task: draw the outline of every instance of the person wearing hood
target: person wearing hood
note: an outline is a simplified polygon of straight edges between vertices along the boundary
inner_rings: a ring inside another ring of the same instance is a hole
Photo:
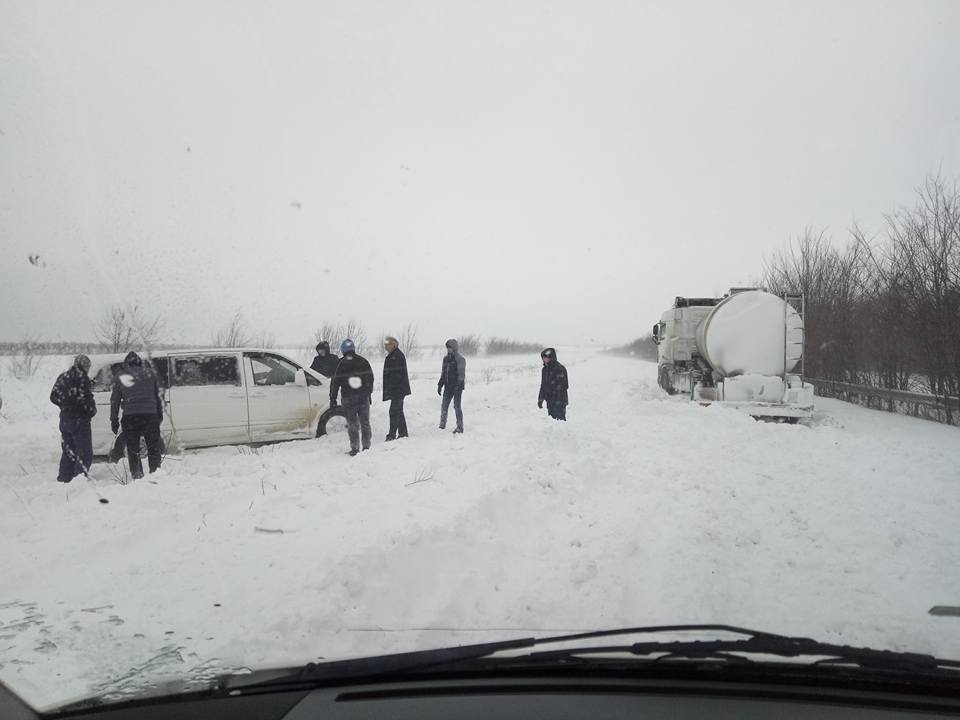
[[[92,383],[88,375],[91,363],[88,356],[81,354],[76,356],[70,369],[59,375],[50,394],[50,401],[60,408],[59,429],[61,433],[61,443],[62,451],[57,478],[58,482],[70,483],[77,474],[87,474],[93,459],[91,420],[97,411],[92,389]]]
[[[311,365],[311,369],[323,376],[329,378],[333,376],[339,362],[339,358],[335,354],[331,354],[328,341],[320,341],[316,346],[316,355]]]
[[[387,336],[384,342],[385,355],[383,369],[383,401],[390,401],[389,415],[390,423],[386,441],[407,437],[408,433],[403,407],[405,397],[411,394],[409,379],[405,355],[399,348],[399,344],[396,338]]]
[[[153,473],[160,468],[162,451],[160,426],[163,415],[163,401],[156,376],[149,363],[145,365],[137,353],[129,352],[124,360],[124,364],[115,375],[111,397],[111,430],[116,435],[121,427],[121,409],[123,434],[131,476],[135,479],[143,478],[143,469],[140,454],[141,437],[146,441],[149,472]]]
[[[549,416],[557,420],[566,420],[566,408],[568,404],[568,378],[566,368],[558,362],[555,348],[546,348],[541,353],[543,365],[541,372],[541,383],[538,400],[538,407],[542,409],[546,401]]]
[[[367,360],[356,353],[355,344],[351,339],[345,339],[341,345],[340,351],[342,356],[331,379],[330,396],[330,408],[337,406],[338,395],[341,396],[348,427],[348,432],[351,448],[348,455],[355,456],[360,452],[362,435],[362,449],[367,450],[371,447],[372,435],[370,423],[370,409],[374,380],[372,368]]]
[[[457,424],[454,433],[463,433],[462,393],[465,387],[465,372],[466,362],[464,357],[459,353],[457,339],[449,339],[445,344],[447,352],[443,359],[441,375],[437,388],[438,393],[442,398],[440,423],[439,428],[445,430],[450,402],[453,400]]]

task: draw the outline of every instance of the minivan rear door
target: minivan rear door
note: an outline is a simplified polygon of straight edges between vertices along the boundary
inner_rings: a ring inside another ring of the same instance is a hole
[[[199,447],[250,442],[247,391],[241,367],[241,356],[239,352],[226,351],[170,355],[170,388],[168,392],[171,424],[179,443],[185,447]]]

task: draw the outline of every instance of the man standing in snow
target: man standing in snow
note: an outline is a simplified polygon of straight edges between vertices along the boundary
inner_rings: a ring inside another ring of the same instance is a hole
[[[163,415],[163,402],[157,379],[149,363],[145,366],[137,352],[129,352],[124,360],[124,365],[115,375],[111,397],[111,429],[115,435],[121,427],[120,414],[121,408],[123,433],[131,475],[135,480],[144,477],[140,454],[141,437],[146,441],[149,472],[153,473],[160,468],[162,455],[160,426]]]
[[[372,434],[370,423],[370,409],[374,379],[372,369],[368,361],[356,353],[354,342],[350,339],[345,339],[340,348],[342,356],[332,377],[330,391],[330,407],[336,407],[338,394],[342,394],[342,401],[348,426],[348,432],[351,448],[349,455],[356,456],[360,451],[362,433],[362,450],[368,450],[371,444]]]
[[[389,336],[385,338],[384,347],[387,353],[384,359],[383,374],[383,401],[391,400],[389,412],[390,424],[386,441],[392,441],[398,437],[402,438],[408,436],[407,426],[403,409],[404,400],[411,392],[405,356],[399,348],[397,339]]]
[[[566,420],[566,408],[568,404],[568,378],[566,368],[557,361],[556,350],[552,348],[545,348],[541,354],[543,365],[541,373],[541,383],[538,401],[538,407],[542,409],[545,401],[547,404],[548,414],[556,420]]]
[[[51,402],[60,408],[59,428],[61,433],[62,451],[57,478],[58,482],[69,483],[77,474],[84,474],[89,470],[93,457],[91,427],[91,418],[96,415],[97,410],[92,391],[92,384],[88,374],[91,363],[88,356],[81,354],[76,356],[70,369],[58,376],[50,395]]]
[[[454,433],[463,433],[462,395],[465,385],[465,358],[458,352],[458,343],[456,339],[449,339],[446,343],[447,353],[443,359],[441,375],[437,389],[442,398],[440,425],[439,429],[445,429],[450,402],[453,399],[457,424]]]
[[[335,354],[331,354],[328,341],[321,341],[316,346],[316,355],[311,365],[311,369],[327,378],[331,378],[333,375],[339,362],[339,358]]]

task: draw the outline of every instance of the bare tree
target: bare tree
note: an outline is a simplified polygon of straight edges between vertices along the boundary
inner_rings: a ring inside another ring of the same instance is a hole
[[[806,339],[805,363],[808,375],[826,379],[858,382],[861,378],[863,346],[856,334],[861,263],[859,246],[853,244],[845,251],[838,250],[823,233],[807,228],[802,236],[764,263],[764,285],[771,292],[778,294],[802,292],[806,300],[805,329]]]
[[[415,323],[409,323],[401,328],[400,332],[396,336],[400,347],[407,358],[414,359],[419,357],[421,353],[421,349],[418,343],[418,329]]]
[[[929,176],[917,192],[917,199],[913,208],[901,210],[887,217],[888,247],[885,258],[886,274],[897,284],[903,313],[909,325],[911,339],[917,351],[919,371],[925,374],[931,393],[954,395],[960,394],[960,191],[955,183],[949,185],[939,176]]]
[[[345,323],[339,323],[323,322],[314,334],[314,344],[324,341],[329,343],[332,352],[338,353],[342,341],[348,338],[353,340],[357,352],[362,354],[368,342],[366,331],[358,321],[351,320]]]
[[[42,360],[40,344],[35,336],[27,334],[22,339],[17,346],[16,352],[10,358],[10,374],[19,379],[27,379],[35,375],[41,364]]]
[[[472,334],[464,334],[457,338],[459,352],[464,355],[477,355],[480,351],[481,339],[479,335],[470,333]]]
[[[227,324],[225,325],[212,336],[211,342],[214,347],[245,347],[253,345],[254,339],[249,331],[241,310],[237,310]]]
[[[118,353],[124,350],[137,349],[135,350],[148,349],[157,344],[164,328],[163,319],[158,315],[149,317],[137,304],[130,308],[117,304],[106,309],[95,329],[95,334],[99,342],[110,352]]]

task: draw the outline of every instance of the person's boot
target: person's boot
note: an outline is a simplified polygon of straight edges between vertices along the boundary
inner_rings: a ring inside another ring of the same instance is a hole
[[[357,449],[352,449],[345,454],[347,454],[352,457],[358,455],[360,451]]]
[[[453,433],[456,434],[461,434],[465,431],[464,430],[462,426],[458,426],[458,427],[454,429]]]
[[[395,440],[396,438],[388,434],[385,438],[385,442],[389,442]]]

